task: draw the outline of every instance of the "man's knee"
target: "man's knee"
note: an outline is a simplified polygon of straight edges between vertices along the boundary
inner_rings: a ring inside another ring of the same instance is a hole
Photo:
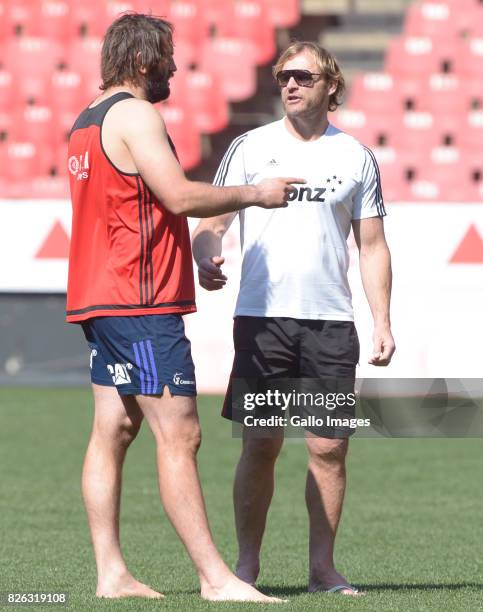
[[[283,437],[276,437],[272,438],[245,438],[243,445],[242,457],[258,464],[270,464],[275,462],[279,454],[283,444]]]
[[[114,419],[102,418],[96,418],[94,421],[93,435],[105,441],[108,440],[122,446],[128,447],[136,437],[140,429],[142,422],[142,418],[133,418],[127,415],[124,415]]]
[[[200,447],[202,438],[200,425],[196,422],[182,423],[176,426],[161,427],[153,430],[157,446],[160,450],[164,449],[168,450],[170,454],[175,454],[179,453],[186,455],[196,456]]]
[[[143,408],[151,430],[155,438],[158,449],[168,449],[170,453],[178,453],[196,455],[201,444],[201,429],[196,410],[196,404],[193,397],[173,396],[168,392],[165,397],[152,398],[147,401],[144,397]]]
[[[307,438],[307,445],[309,453],[310,461],[318,464],[322,464],[326,467],[334,466],[335,467],[339,466],[345,463],[348,447],[348,439],[309,438]]]

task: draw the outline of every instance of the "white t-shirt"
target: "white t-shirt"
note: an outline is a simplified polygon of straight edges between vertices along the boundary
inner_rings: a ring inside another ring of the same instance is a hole
[[[256,184],[267,177],[297,177],[307,180],[306,185],[297,185],[297,192],[287,208],[268,210],[251,206],[239,213],[242,251],[242,266],[240,286],[235,315],[278,317],[290,317],[301,319],[353,320],[352,299],[347,277],[349,255],[347,242],[352,220],[385,215],[378,168],[373,153],[353,138],[330,124],[324,135],[315,141],[305,142],[291,135],[282,119],[243,134],[232,142],[221,163],[214,181],[216,185]]]

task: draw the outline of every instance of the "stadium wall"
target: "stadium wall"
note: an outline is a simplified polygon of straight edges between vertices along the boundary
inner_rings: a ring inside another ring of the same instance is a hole
[[[351,263],[349,272],[358,329],[362,347],[359,376],[420,377],[482,377],[480,350],[483,332],[480,322],[483,306],[483,204],[397,203],[390,205],[385,225],[392,256],[394,276],[392,315],[397,352],[390,368],[376,370],[366,364],[371,347],[371,315],[364,296],[357,265],[357,250],[351,235],[350,241]],[[88,354],[80,328],[63,323],[70,226],[70,203],[66,201],[18,201],[1,201],[0,251],[3,264],[0,271],[0,328],[2,335],[0,350],[0,384],[83,384],[88,382]],[[240,265],[238,225],[235,221],[225,240],[225,272],[230,280],[223,291],[210,293],[197,287],[198,313],[186,317],[187,332],[192,344],[200,392],[220,392],[224,390],[232,359],[232,316],[239,281]],[[189,224],[194,227],[198,221],[192,219]]]

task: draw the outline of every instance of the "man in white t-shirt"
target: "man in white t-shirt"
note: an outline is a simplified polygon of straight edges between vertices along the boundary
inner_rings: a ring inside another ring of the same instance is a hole
[[[344,79],[334,57],[315,43],[295,42],[284,51],[274,68],[286,115],[282,119],[243,134],[232,142],[214,179],[217,185],[257,184],[262,178],[297,174],[308,183],[298,186],[287,209],[263,210],[252,208],[201,221],[193,238],[194,255],[198,265],[200,284],[207,290],[221,289],[227,281],[221,270],[222,237],[238,213],[243,257],[240,287],[234,319],[235,358],[222,416],[239,421],[234,397],[234,381],[317,380],[329,387],[335,379],[333,390],[353,391],[359,348],[347,275],[349,260],[347,241],[351,226],[360,252],[360,268],[365,292],[374,318],[373,353],[368,362],[376,366],[388,366],[395,348],[389,317],[391,282],[390,256],[383,230],[384,207],[377,164],[372,151],[328,123],[327,113],[336,109],[344,91]],[[333,558],[334,542],[342,508],[345,486],[345,459],[352,428],[343,426],[306,428],[306,440],[309,456],[306,495],[310,524],[310,591],[330,591],[348,595],[359,594],[335,568]],[[239,549],[237,576],[254,584],[259,574],[259,554],[274,485],[274,466],[283,442],[283,427],[272,429],[269,437],[251,436],[245,425],[242,454],[237,468],[234,490],[235,515]],[[343,416],[355,415],[346,405]]]

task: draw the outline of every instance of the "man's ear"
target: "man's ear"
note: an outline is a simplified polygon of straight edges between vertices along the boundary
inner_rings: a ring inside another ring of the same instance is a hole
[[[330,95],[334,94],[337,89],[337,83],[333,82],[330,82],[329,85],[328,90],[328,94]]]
[[[145,75],[147,71],[146,67],[142,64],[142,55],[140,51],[136,54],[136,63],[141,74]]]

